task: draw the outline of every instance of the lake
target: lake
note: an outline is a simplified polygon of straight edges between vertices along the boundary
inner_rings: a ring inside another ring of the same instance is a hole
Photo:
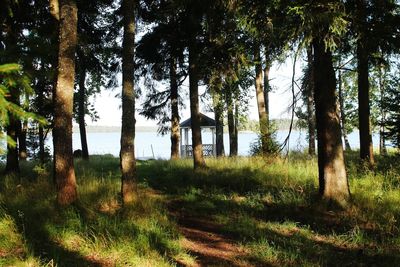
[[[171,144],[169,135],[162,136],[154,132],[136,132],[135,143],[136,156],[139,158],[144,158],[153,157],[153,150],[154,152],[154,157],[159,158],[166,159],[170,157],[170,148]],[[120,132],[110,132],[94,133],[88,133],[88,138],[89,154],[111,154],[115,156],[119,156],[120,144]],[[250,145],[257,139],[257,134],[253,132],[240,132],[238,136],[238,154],[244,156],[249,155]],[[289,144],[290,146],[290,150],[302,151],[307,148],[308,145],[306,131],[296,131],[292,131]],[[352,148],[359,148],[358,132],[356,131],[349,135],[349,141]],[[73,149],[81,149],[79,133],[73,133]],[[284,141],[289,131],[279,130],[277,133],[277,139],[280,143]],[[202,136],[203,140],[203,143],[212,143],[211,132],[203,132]],[[229,136],[225,132],[224,137],[225,153],[229,155]],[[373,135],[373,142],[376,147],[378,145],[379,137],[378,135]],[[47,143],[52,148],[51,135]]]

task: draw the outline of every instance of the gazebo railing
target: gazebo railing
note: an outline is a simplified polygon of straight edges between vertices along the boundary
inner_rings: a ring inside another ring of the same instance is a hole
[[[211,144],[203,144],[203,155],[209,157],[214,156],[215,154],[215,145]],[[181,148],[181,156],[184,157],[192,157],[193,155],[193,149],[192,145],[182,145]]]

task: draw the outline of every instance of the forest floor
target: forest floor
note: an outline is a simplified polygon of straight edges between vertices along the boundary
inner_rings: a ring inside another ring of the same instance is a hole
[[[400,261],[400,160],[398,156],[377,157],[377,166],[371,170],[360,165],[355,154],[347,154],[347,168],[352,195],[352,202],[347,208],[340,210],[327,207],[318,199],[317,160],[301,154],[292,154],[288,160],[277,158],[228,158],[207,160],[208,169],[194,172],[191,160],[167,161],[138,161],[138,171],[140,200],[135,206],[121,207],[119,198],[120,180],[118,159],[108,156],[92,156],[90,162],[76,161],[79,201],[71,207],[63,208],[56,206],[49,166],[38,166],[33,162],[23,163],[21,175],[17,176],[0,176],[0,266],[340,266],[396,266]]]
[[[172,217],[175,218],[179,232],[182,234],[183,238],[181,242],[182,247],[195,257],[195,262],[189,265],[194,266],[254,266],[249,262],[240,259],[248,256],[248,252],[239,245],[235,241],[231,236],[223,232],[223,226],[203,216],[195,216],[189,213],[183,208],[182,209],[179,201],[172,201],[167,205]],[[185,266],[185,262],[180,262],[177,258],[177,262]]]

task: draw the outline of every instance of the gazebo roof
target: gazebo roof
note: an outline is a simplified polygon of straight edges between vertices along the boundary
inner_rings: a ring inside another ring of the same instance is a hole
[[[201,113],[199,114],[200,118],[200,126],[203,127],[207,127],[211,128],[216,127],[216,125],[215,120]],[[180,124],[180,128],[191,128],[191,118],[188,119],[184,121]]]

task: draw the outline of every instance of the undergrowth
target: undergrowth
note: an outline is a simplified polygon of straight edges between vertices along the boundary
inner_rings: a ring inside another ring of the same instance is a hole
[[[394,156],[378,157],[375,169],[363,168],[355,154],[347,154],[347,168],[353,203],[345,210],[327,210],[318,199],[317,160],[300,154],[291,154],[288,159],[272,158],[224,158],[207,160],[207,169],[194,172],[191,160],[138,162],[138,171],[141,200],[135,207],[121,208],[119,196],[120,182],[118,159],[108,156],[93,156],[89,162],[76,161],[76,170],[79,188],[79,200],[76,205],[63,209],[56,205],[49,166],[39,167],[32,163],[26,163],[19,177],[3,176],[0,183],[0,265],[7,266],[98,266],[172,266],[182,264],[191,265],[194,261],[193,252],[184,250],[181,246],[181,237],[178,230],[176,214],[205,219],[217,224],[221,232],[227,235],[247,252],[247,256],[238,260],[254,265],[291,266],[330,266],[335,265],[354,266],[394,266],[400,262],[400,159]]]

